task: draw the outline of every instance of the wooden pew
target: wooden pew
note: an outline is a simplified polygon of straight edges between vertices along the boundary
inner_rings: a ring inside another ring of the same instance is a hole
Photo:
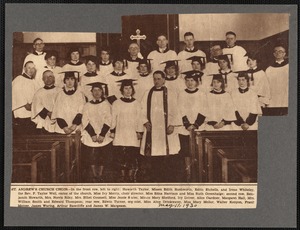
[[[193,182],[206,182],[205,179],[205,168],[203,164],[203,159],[205,150],[204,147],[205,139],[207,138],[211,140],[219,139],[223,139],[225,138],[232,141],[232,143],[244,143],[249,142],[249,140],[254,144],[252,145],[257,145],[257,131],[198,131],[191,131],[195,133],[190,135],[191,156],[195,156],[194,162],[198,163],[193,166],[194,168],[193,172],[196,172],[196,175],[191,177],[195,179],[194,180]]]
[[[228,183],[229,181],[229,169],[233,163],[238,163],[242,162],[247,165],[247,164],[256,165],[256,166],[251,169],[254,170],[253,176],[254,175],[256,175],[257,169],[257,156],[257,152],[253,152],[253,149],[246,149],[245,148],[241,150],[237,149],[233,149],[227,150],[220,149],[217,151],[217,155],[221,163],[222,178],[222,182],[224,183]]]

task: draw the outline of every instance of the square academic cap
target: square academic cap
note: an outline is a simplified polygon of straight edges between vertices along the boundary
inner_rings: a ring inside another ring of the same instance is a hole
[[[217,80],[221,82],[225,82],[224,81],[222,74],[215,74],[211,75],[213,76],[212,80]]]
[[[191,62],[197,61],[198,62],[201,64],[205,64],[205,57],[201,56],[193,56],[186,59],[187,60],[191,60]]]
[[[166,64],[165,68],[168,68],[174,66],[178,66],[178,61],[180,60],[170,60],[160,63],[162,64]]]
[[[133,86],[133,82],[137,80],[134,79],[125,79],[121,80],[115,81],[121,83],[121,85],[126,86]]]
[[[192,70],[190,71],[182,72],[182,74],[186,74],[184,78],[186,79],[188,78],[192,78],[196,81],[198,81],[204,74],[205,73],[198,71]]]
[[[107,84],[100,82],[94,82],[92,83],[86,84],[92,86],[92,89],[97,88],[101,88],[102,90],[102,86],[106,86]]]

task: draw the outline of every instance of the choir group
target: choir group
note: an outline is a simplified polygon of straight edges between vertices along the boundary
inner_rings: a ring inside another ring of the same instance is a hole
[[[274,47],[274,62],[264,71],[260,66],[261,56],[256,52],[247,52],[243,47],[236,45],[236,34],[231,31],[226,33],[226,47],[222,49],[220,44],[213,44],[210,48],[211,57],[207,58],[205,53],[194,46],[195,39],[193,33],[189,32],[184,34],[185,49],[178,53],[169,49],[167,37],[163,35],[157,36],[157,49],[151,52],[144,58],[137,43],[130,43],[128,50],[128,57],[122,57],[116,54],[112,57],[109,47],[102,47],[99,57],[91,56],[81,57],[79,46],[71,48],[68,56],[71,60],[62,67],[57,66],[59,56],[55,50],[44,51],[44,41],[38,37],[33,43],[34,52],[26,56],[23,67],[23,73],[15,78],[12,83],[12,109],[14,116],[14,135],[57,133],[69,135],[80,129],[82,137],[82,155],[83,163],[90,172],[93,181],[102,182],[107,154],[113,154],[120,167],[120,181],[134,182],[134,171],[142,156],[147,158],[151,167],[149,171],[150,182],[179,182],[182,170],[190,164],[189,137],[191,130],[258,130],[258,118],[262,113],[262,108],[277,108],[288,107],[288,63],[285,47],[280,44]]]

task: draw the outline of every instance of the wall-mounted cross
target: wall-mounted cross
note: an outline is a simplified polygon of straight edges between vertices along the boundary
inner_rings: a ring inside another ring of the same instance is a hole
[[[136,40],[138,45],[140,46],[140,40],[145,40],[147,38],[146,35],[140,35],[140,31],[141,32],[138,28],[136,31],[136,35],[131,35],[130,38],[132,40]]]

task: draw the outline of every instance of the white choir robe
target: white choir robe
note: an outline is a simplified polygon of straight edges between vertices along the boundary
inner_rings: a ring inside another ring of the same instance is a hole
[[[247,52],[243,47],[236,45],[234,47],[230,48],[223,48],[223,54],[232,54],[233,61],[231,64],[231,68],[234,72],[239,71],[244,71],[248,69],[247,62],[248,57],[246,56],[245,56]]]
[[[121,84],[121,82],[116,82],[118,81],[126,79],[132,79],[129,75],[124,72],[119,76],[116,75],[115,72],[113,72],[105,76],[105,81],[108,86],[108,96],[116,96],[117,99],[121,98],[124,95],[122,95],[120,90]]]
[[[239,87],[238,85],[237,74],[232,72],[231,70],[230,72],[226,72],[229,73],[227,75],[227,84],[225,84],[225,91],[230,93],[233,90],[238,88]],[[226,73],[225,71],[221,70],[220,71],[219,73],[222,74],[224,81],[225,83],[225,73]]]
[[[65,71],[75,71],[79,72],[79,78],[78,80],[79,82],[83,74],[85,74],[87,72],[86,65],[80,61],[76,64],[70,63],[72,62],[65,64],[62,68],[63,73]]]
[[[165,82],[165,86],[169,89],[176,94],[176,98],[178,98],[179,94],[179,92],[180,92],[186,88],[184,77],[183,79],[181,75],[179,76],[175,79],[168,79],[168,77],[166,77]]]
[[[91,93],[92,86],[87,84],[97,82],[106,83],[105,81],[105,77],[99,74],[99,72],[98,71],[96,76],[90,76],[82,75],[80,83],[79,82],[80,86],[79,85],[78,89],[81,90],[87,99],[87,101],[91,101],[93,99],[92,92]],[[105,88],[103,85],[103,93],[105,92]]]
[[[289,64],[285,64],[285,65],[278,67],[269,66],[266,70],[266,74],[269,82],[271,94],[270,103],[268,107],[288,107],[288,103],[289,79]]]
[[[208,62],[207,64],[206,62],[206,67],[204,71],[203,72],[207,75],[217,74],[219,72],[220,66],[219,68],[218,62]]]
[[[270,88],[268,80],[266,75],[264,71],[263,70],[259,70],[259,71],[253,73],[253,81],[251,81],[251,73],[248,73],[248,75],[250,79],[250,89],[252,89],[259,97],[258,99],[262,107],[265,107],[265,105],[269,105],[270,101]]]
[[[219,123],[220,122],[224,119],[226,121],[234,121],[236,120],[235,109],[232,99],[229,93],[225,92],[221,94],[217,94],[213,93],[209,92],[211,93],[207,93],[207,117],[206,121],[214,121]],[[215,131],[232,130],[232,124],[230,125],[225,125],[221,128],[220,129],[216,129],[212,126],[207,124],[206,123],[205,130],[211,131]]]
[[[172,50],[166,49],[164,53],[162,53],[157,50],[151,51],[148,56],[147,59],[153,59],[149,62],[151,62],[151,67],[153,71],[152,72],[159,70],[164,71],[166,63],[162,64],[160,63],[170,60],[177,60],[178,58],[176,52]]]
[[[184,72],[192,70],[191,60],[185,60],[187,59],[194,56],[198,56],[205,57],[206,59],[206,54],[202,51],[194,48],[194,50],[192,51],[187,51],[186,49],[178,53],[178,57],[179,63],[178,61],[179,66],[179,70],[181,73]]]
[[[99,73],[101,76],[105,76],[112,72],[113,72],[114,69],[112,63],[110,62],[106,63],[108,64],[104,64],[100,63],[99,66]]]
[[[211,82],[212,84],[212,76],[208,76],[205,71],[204,73],[203,71],[203,75],[201,77],[201,82],[200,80],[199,85],[198,87],[201,92],[207,93],[211,91],[212,89]],[[181,74],[181,78],[184,79],[185,79],[185,75],[183,74]]]
[[[113,146],[123,146],[140,147],[140,140],[137,139],[137,132],[143,132],[144,130],[140,120],[141,116],[141,104],[136,99],[132,98],[131,100],[127,101],[123,98],[114,101],[112,108],[112,125],[111,129],[115,129],[115,137],[113,141]]]
[[[74,94],[70,95],[68,95],[63,91],[59,92],[56,98],[54,105],[52,114],[51,119],[55,119],[60,118],[65,120],[69,128],[71,126],[73,121],[77,114],[82,114],[83,110],[83,107],[86,101],[85,102],[85,97],[84,95],[81,91],[77,89]],[[55,132],[65,134],[65,132],[58,125],[56,121],[55,126]],[[75,131],[74,129],[74,134],[77,129],[80,130],[80,124]]]
[[[63,77],[64,79],[64,74],[62,72],[62,67],[58,66],[56,66],[53,68],[52,68],[49,66],[44,66],[44,68],[40,71],[41,77],[43,73],[43,72],[49,70],[53,72],[55,79],[55,86],[60,87],[58,88],[62,88],[64,86]],[[43,87],[44,86],[44,82],[43,81],[39,83],[40,87]]]
[[[146,75],[148,76],[140,76],[140,74],[137,78],[137,85],[134,85],[135,91],[134,98],[135,98],[140,102],[141,102],[144,95],[146,91],[150,90],[153,86],[153,78],[151,74]]]
[[[198,114],[202,114],[200,115],[206,116],[207,106],[206,98],[206,94],[202,92],[201,92],[197,87],[195,92],[192,92],[187,89],[184,90],[180,92],[178,102],[180,116],[182,119],[185,115],[192,126],[192,124],[194,124],[197,118]],[[183,135],[190,135],[190,132],[184,127],[186,126],[181,126],[179,130],[179,133]],[[203,130],[205,127],[205,123],[204,123],[197,128],[199,130]]]
[[[127,64],[127,68],[126,66],[124,72],[126,73],[132,78],[138,74],[138,70],[137,68],[139,64],[139,60],[141,59],[136,60],[138,61],[134,61],[126,60]]]
[[[110,127],[111,125],[112,118],[111,113],[111,107],[109,103],[105,100],[98,103],[96,104],[91,101],[85,104],[83,108],[82,121],[82,133],[81,140],[84,145],[91,147],[100,147],[105,146],[113,141],[110,137],[110,132],[108,131],[105,135],[104,141],[102,143],[94,142],[93,142],[92,138],[88,132],[86,131],[86,127],[90,124],[93,128],[97,136],[100,134],[104,124],[105,124]]]
[[[165,121],[163,105],[163,90],[159,91],[153,91],[151,99],[151,107],[150,116],[152,128],[151,135],[152,142],[151,143],[151,156],[167,156],[167,150],[166,135],[168,140],[169,152],[170,155],[177,154],[180,149],[180,145],[178,133],[178,128],[181,124],[178,111],[178,107],[176,98],[176,94],[170,90],[168,90],[168,97],[167,102],[168,110],[168,114],[167,118],[168,122],[167,127],[170,125],[176,126],[173,133],[169,135],[166,134],[165,125]],[[145,94],[142,100],[142,111],[141,118],[142,124],[148,123],[147,114],[147,103],[148,95],[150,91],[145,93]],[[146,128],[144,128],[144,133],[141,145],[140,153],[143,155],[145,154],[146,136]]]
[[[12,82],[12,109],[15,118],[30,118],[31,116],[31,111],[26,110],[24,106],[27,104],[31,104],[35,93],[38,89],[33,79],[28,78],[25,74],[21,75],[20,75],[15,78]]]
[[[236,112],[237,110],[245,122],[250,113],[260,115],[262,115],[262,111],[259,102],[256,92],[250,89],[247,92],[243,93],[240,92],[239,89],[235,89],[231,94],[232,98],[235,108]],[[258,116],[254,124],[250,126],[248,130],[257,130],[258,128]],[[242,128],[233,123],[232,124],[233,129],[238,130],[242,130]]]
[[[53,110],[54,103],[57,95],[62,89],[58,87],[50,88],[52,89],[47,89],[43,87],[38,90],[34,95],[32,103],[31,116],[32,121],[36,124],[36,128],[39,129],[43,128],[48,131],[48,132],[53,133],[55,128],[55,120],[51,120],[48,115],[44,120],[40,115],[39,117],[39,113],[45,108],[50,112],[54,111]]]

